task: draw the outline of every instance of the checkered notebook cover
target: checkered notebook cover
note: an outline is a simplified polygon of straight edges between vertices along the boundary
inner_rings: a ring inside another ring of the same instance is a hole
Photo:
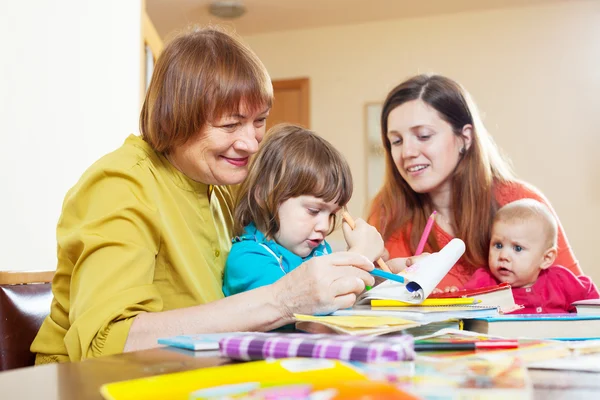
[[[219,341],[221,355],[238,360],[255,360],[273,358],[302,357],[334,359],[346,361],[373,362],[381,362],[413,360],[415,357],[413,337],[409,335],[403,335],[385,338],[379,337],[359,337],[347,335],[309,334],[298,334],[261,333],[237,335],[223,338]]]

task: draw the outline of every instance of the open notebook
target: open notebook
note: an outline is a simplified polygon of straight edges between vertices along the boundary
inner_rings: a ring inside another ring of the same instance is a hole
[[[369,304],[371,299],[397,300],[415,304],[421,303],[428,297],[438,284],[456,263],[465,252],[465,245],[462,240],[455,238],[450,241],[447,245],[438,252],[425,257],[417,263],[398,274],[406,279],[404,284],[387,280],[374,288],[362,294],[357,300],[357,304]]]

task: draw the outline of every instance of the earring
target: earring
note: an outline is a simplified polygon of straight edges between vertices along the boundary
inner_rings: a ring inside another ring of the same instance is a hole
[[[466,148],[464,147],[462,147],[459,152],[460,155],[464,155],[466,152]]]

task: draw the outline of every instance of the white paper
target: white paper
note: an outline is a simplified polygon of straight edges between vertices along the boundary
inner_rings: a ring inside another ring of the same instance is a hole
[[[357,304],[363,304],[367,303],[372,299],[378,299],[397,300],[417,304],[421,303],[428,297],[438,284],[456,263],[465,252],[465,244],[461,239],[454,238],[443,248],[438,252],[425,257],[416,264],[397,274],[405,278],[404,284],[388,280],[361,295],[357,300]]]

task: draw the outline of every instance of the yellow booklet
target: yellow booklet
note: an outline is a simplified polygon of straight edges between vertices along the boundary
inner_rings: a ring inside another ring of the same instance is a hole
[[[414,327],[420,326],[421,323],[397,317],[387,316],[370,316],[360,315],[338,316],[316,316],[295,314],[296,324],[297,329],[313,333],[330,333],[335,332],[345,334],[361,336],[372,335],[379,335],[393,332],[397,332]],[[321,327],[327,328],[324,331]]]
[[[324,359],[296,358],[250,362],[213,367],[113,383],[103,385],[100,390],[103,397],[107,400],[131,400],[135,399],[154,400],[188,400],[192,393],[202,389],[224,385],[253,382],[284,385],[302,383],[312,384],[315,388],[348,381],[366,381],[367,377],[348,365],[336,360]]]

